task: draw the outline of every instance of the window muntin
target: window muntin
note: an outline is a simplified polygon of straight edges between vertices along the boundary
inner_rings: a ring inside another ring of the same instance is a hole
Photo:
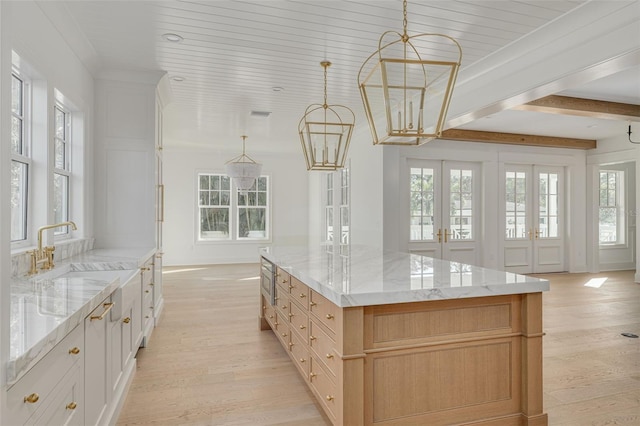
[[[327,173],[326,176],[325,201],[325,242],[332,242],[334,238],[333,235],[333,225],[334,221],[333,208],[333,183],[334,173]]]
[[[557,238],[559,235],[559,204],[558,185],[559,177],[557,173],[540,173],[538,177],[538,191],[539,197],[538,218],[539,222],[538,231],[538,238]]]
[[[433,241],[435,236],[434,231],[434,203],[435,197],[434,168],[418,168],[412,167],[410,170],[410,241]]]
[[[268,178],[264,176],[257,178],[251,189],[243,191],[237,190],[237,215],[238,231],[237,235],[238,239],[264,239],[268,238],[267,220],[268,210]]]
[[[70,198],[71,190],[70,186],[71,178],[70,152],[71,140],[71,124],[70,113],[59,104],[54,105],[54,142],[53,153],[54,161],[53,198],[54,222],[59,223],[69,221]],[[65,226],[54,229],[54,235],[61,236],[69,234],[69,227]]]
[[[225,174],[207,173],[198,173],[198,233],[197,240],[202,241],[257,240],[264,240],[270,238],[269,213],[269,179],[265,176],[260,176],[250,190],[238,190],[232,183],[232,179]]]
[[[451,240],[473,240],[473,171],[462,169],[450,169],[450,218]]]
[[[505,197],[506,203],[505,207],[506,215],[506,233],[505,238],[509,240],[524,239],[528,239],[527,226],[527,212],[526,199],[527,177],[525,172],[507,171],[506,174]]]
[[[12,116],[11,133],[11,174],[10,191],[11,197],[10,201],[11,209],[11,239],[12,243],[26,242],[28,237],[28,210],[29,178],[31,163],[29,152],[27,96],[27,87],[23,78],[16,72],[12,72],[12,86],[11,109]]]
[[[617,170],[605,170],[600,171],[599,202],[599,244],[606,245],[625,244],[624,200],[623,192],[624,172]]]
[[[198,190],[199,200],[198,204],[199,208],[199,240],[226,240],[230,239],[230,227],[231,189],[230,179],[228,176],[219,174],[199,174],[198,180],[199,184]]]

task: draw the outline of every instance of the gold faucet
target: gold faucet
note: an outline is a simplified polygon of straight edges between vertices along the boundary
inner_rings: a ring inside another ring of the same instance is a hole
[[[71,230],[77,230],[77,227],[75,223],[71,221],[61,223],[43,226],[38,229],[38,248],[27,252],[31,255],[31,267],[28,275],[38,274],[38,265],[42,263],[41,269],[46,270],[54,268],[53,253],[55,250],[55,246],[42,247],[42,234],[44,230],[61,227],[62,226],[71,226]]]

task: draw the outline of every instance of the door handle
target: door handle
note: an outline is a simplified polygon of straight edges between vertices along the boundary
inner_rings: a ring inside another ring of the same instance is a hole
[[[441,243],[442,241],[442,230],[439,228],[437,235],[438,239],[438,243]]]
[[[448,241],[448,237],[450,236],[450,232],[446,229],[445,228],[444,235],[444,242],[447,243]]]
[[[528,233],[530,241],[531,240],[533,240],[533,231],[530,229]]]

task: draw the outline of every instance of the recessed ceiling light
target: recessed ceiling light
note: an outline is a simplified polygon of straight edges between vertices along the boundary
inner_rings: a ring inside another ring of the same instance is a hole
[[[171,79],[172,81],[181,82],[185,80],[185,78],[181,76],[175,76],[171,77]]]
[[[280,92],[284,91],[284,88],[283,87],[275,86],[273,88],[272,86],[272,91],[276,92]]]
[[[177,34],[171,33],[166,33],[161,36],[167,41],[177,43],[182,42],[184,38],[181,36]]]

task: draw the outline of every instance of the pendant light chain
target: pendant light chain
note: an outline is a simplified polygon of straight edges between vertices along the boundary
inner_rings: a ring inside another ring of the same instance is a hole
[[[403,34],[402,39],[405,43],[408,40],[407,29],[408,22],[407,17],[407,0],[403,0]]]

